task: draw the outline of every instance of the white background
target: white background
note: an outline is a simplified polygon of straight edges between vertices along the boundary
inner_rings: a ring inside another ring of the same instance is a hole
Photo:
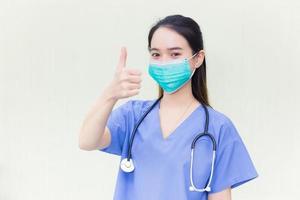
[[[212,106],[232,119],[244,141],[259,174],[259,178],[233,189],[233,199],[251,200],[256,199],[272,200],[299,199],[298,181],[300,177],[299,145],[300,137],[300,100],[299,87],[300,63],[299,59],[300,47],[300,0],[260,0],[196,1],[184,0],[161,1],[155,0],[144,2],[136,0],[117,1],[85,0],[0,0],[0,200],[49,200],[112,199],[117,174],[119,157],[98,151],[84,151],[79,149],[78,144],[79,127],[89,107],[112,77],[118,60],[121,46],[126,46],[128,51],[128,67],[138,68],[144,72],[141,93],[131,99],[152,99],[157,97],[157,87],[147,74],[147,34],[152,25],[159,19],[171,14],[180,14],[191,17],[198,22],[203,33],[207,60],[208,88]],[[118,104],[128,100],[123,98]]]

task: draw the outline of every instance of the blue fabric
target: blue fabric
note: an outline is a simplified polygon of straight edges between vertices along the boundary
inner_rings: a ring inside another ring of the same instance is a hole
[[[137,130],[132,149],[132,156],[135,166],[135,170],[131,173],[124,172],[119,168],[116,185],[114,193],[114,200],[196,200],[207,200],[209,193],[219,192],[229,187],[234,188],[251,180],[259,176],[247,150],[236,128],[231,120],[225,115],[220,112],[208,107],[208,111],[210,115],[209,132],[215,137],[217,144],[217,148],[214,174],[211,185],[211,192],[204,192],[202,193],[189,191],[190,182],[189,175],[191,143],[195,136],[204,130],[204,125],[205,115],[204,108],[200,105],[181,123],[177,127],[167,138],[163,138],[160,127],[159,112],[160,101],[142,122]],[[108,147],[98,150],[120,156],[120,161],[127,156],[127,149],[129,145],[129,139],[135,124],[145,111],[154,103],[155,100],[129,100],[113,110],[108,119],[107,125],[111,133],[111,143]],[[209,138],[203,137],[197,141],[194,154],[193,173],[193,177],[194,183],[197,188],[204,188],[209,178],[212,155],[212,145]]]

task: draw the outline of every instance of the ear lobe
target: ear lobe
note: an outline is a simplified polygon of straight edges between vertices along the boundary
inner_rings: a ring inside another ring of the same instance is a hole
[[[200,50],[198,53],[196,65],[197,67],[196,68],[200,67],[203,63],[204,62],[205,54],[204,50]]]
[[[195,68],[199,68],[202,64],[203,63],[203,59],[202,59],[198,57],[197,60],[195,67]]]

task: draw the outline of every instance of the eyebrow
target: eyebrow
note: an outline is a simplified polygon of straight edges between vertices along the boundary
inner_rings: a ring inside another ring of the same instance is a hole
[[[166,48],[170,51],[171,50],[183,50],[183,48],[179,47],[170,47],[172,48]],[[147,50],[152,51],[159,51],[159,49],[157,48],[150,48]]]

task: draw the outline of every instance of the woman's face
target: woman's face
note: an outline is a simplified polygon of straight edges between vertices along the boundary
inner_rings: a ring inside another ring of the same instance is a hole
[[[173,30],[165,27],[159,27],[154,33],[150,44],[151,48],[149,50],[150,56],[150,60],[152,61],[161,62],[165,62],[174,60],[179,59],[190,58],[193,54],[192,50],[186,39],[182,36]],[[199,67],[202,63],[204,58],[204,52],[202,49],[200,52],[191,59],[189,60],[192,70]]]

